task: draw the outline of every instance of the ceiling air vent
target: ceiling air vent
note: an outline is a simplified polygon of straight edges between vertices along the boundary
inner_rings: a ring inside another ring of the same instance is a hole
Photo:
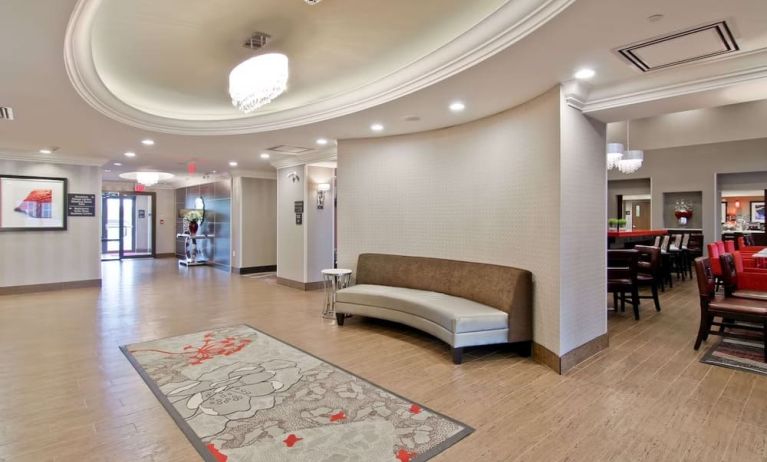
[[[12,108],[8,107],[0,107],[0,120],[13,120],[14,118],[14,114]]]
[[[726,21],[720,21],[648,40],[621,48],[617,50],[620,55],[643,72],[657,70],[724,55],[738,51],[739,47],[734,38]]]
[[[290,154],[299,154],[313,150],[309,148],[295,146],[285,145],[280,145],[273,147],[267,149],[270,151],[283,153]]]
[[[271,39],[271,35],[261,32],[256,32],[251,35],[251,37],[244,42],[243,46],[253,50],[257,50],[265,47],[269,43]]]

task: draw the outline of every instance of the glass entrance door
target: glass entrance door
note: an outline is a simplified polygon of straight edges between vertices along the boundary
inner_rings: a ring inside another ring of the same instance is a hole
[[[154,211],[155,193],[125,193],[105,192],[102,196],[102,233],[101,242],[102,260],[119,260],[124,258],[151,257],[155,255],[154,245],[155,241]]]

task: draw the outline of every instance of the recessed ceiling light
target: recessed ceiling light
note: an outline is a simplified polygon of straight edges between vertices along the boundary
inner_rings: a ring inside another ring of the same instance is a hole
[[[574,76],[576,79],[583,80],[589,79],[595,76],[595,71],[589,68],[582,68],[575,73]]]
[[[266,153],[262,153],[261,155],[260,153],[260,157],[263,159],[268,159],[270,158],[270,154]]]
[[[328,144],[328,140],[324,138],[320,138],[316,140],[316,143],[319,145],[326,145]]]
[[[370,129],[375,132],[380,132],[384,130],[384,126],[382,124],[378,123],[375,123],[370,126]]]
[[[453,112],[460,112],[464,110],[465,109],[465,105],[463,102],[457,101],[450,104],[449,109]]]
[[[233,167],[237,167],[238,165],[239,164],[235,161],[230,161],[229,164],[229,166]]]
[[[123,165],[122,163],[118,162],[114,162],[113,164],[114,166],[118,166],[118,167]]]
[[[134,152],[129,151],[124,153],[125,156],[131,158],[136,156],[136,153]]]
[[[146,146],[153,146],[155,145],[155,141],[151,139],[145,139],[141,141],[142,144]]]
[[[104,172],[109,173],[113,172],[112,171],[111,169],[105,169]]]
[[[44,148],[39,150],[39,153],[44,154],[52,154],[53,152],[53,150],[48,148]]]

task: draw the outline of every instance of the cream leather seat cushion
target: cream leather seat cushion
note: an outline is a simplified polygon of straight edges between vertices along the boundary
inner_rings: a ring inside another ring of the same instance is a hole
[[[336,301],[342,303],[378,307],[399,311],[427,319],[454,333],[462,333],[501,329],[506,329],[508,325],[508,315],[503,311],[469,300],[440,293],[397,287],[361,284],[341,290],[337,293]]]

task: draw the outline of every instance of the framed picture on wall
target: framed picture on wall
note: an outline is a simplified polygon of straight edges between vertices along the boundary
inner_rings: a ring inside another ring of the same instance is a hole
[[[67,225],[66,212],[67,178],[35,177],[8,175],[0,175],[0,231],[31,231],[54,230],[66,230]]]
[[[765,201],[750,201],[751,216],[750,221],[754,223],[765,223]]]
[[[728,204],[727,201],[722,201],[721,204],[721,223],[724,224],[727,220],[727,208]]]

